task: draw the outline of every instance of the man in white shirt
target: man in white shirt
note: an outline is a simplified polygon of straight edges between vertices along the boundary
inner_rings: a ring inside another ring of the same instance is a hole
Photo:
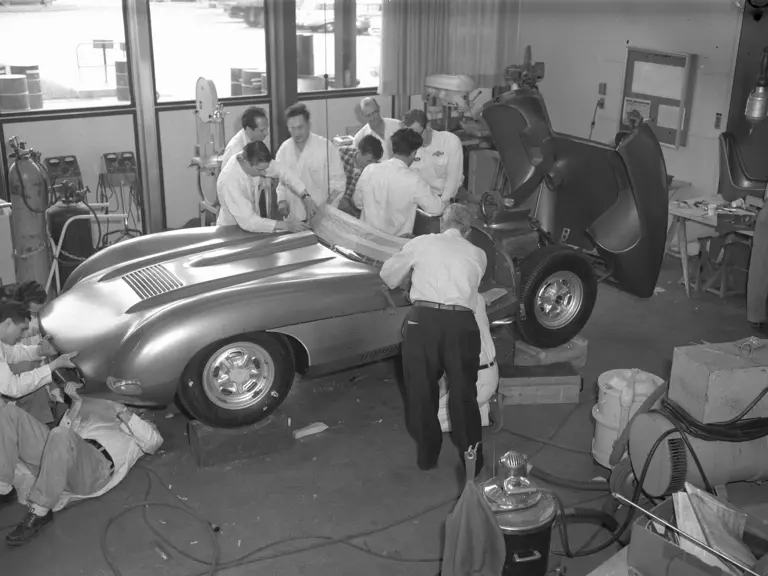
[[[221,158],[221,167],[223,168],[233,156],[241,152],[248,143],[256,141],[264,142],[268,136],[269,132],[269,122],[265,110],[260,107],[253,106],[246,109],[241,118],[241,123],[242,127],[228,143]]]
[[[316,206],[328,204],[336,205],[344,194],[346,183],[346,177],[341,159],[335,146],[325,138],[311,132],[310,112],[304,104],[295,104],[286,110],[285,115],[288,129],[291,137],[281,145],[276,155],[277,162],[300,178]],[[305,207],[299,198],[289,192],[285,185],[281,183],[277,190],[281,213],[285,215],[287,220],[302,221],[309,219]]]
[[[417,154],[411,169],[417,172],[446,203],[450,202],[456,195],[463,182],[464,174],[464,161],[462,144],[459,138],[455,134],[445,131],[435,131],[428,126],[428,121],[425,111],[418,109],[413,109],[406,114],[403,120],[404,125],[422,135],[424,142],[423,146]]]
[[[486,301],[483,294],[477,300],[478,304],[475,310],[475,319],[480,330],[481,348],[480,353],[478,377],[476,386],[477,390],[477,400],[480,412],[482,426],[490,426],[490,400],[498,388],[499,378],[498,366],[495,360],[495,345],[490,330],[490,326],[486,311]],[[438,415],[443,432],[450,432],[451,428],[448,410],[448,395],[447,383],[444,376],[440,383],[441,394]]]
[[[361,99],[360,108],[361,113],[366,123],[354,136],[354,145],[358,146],[363,137],[368,135],[372,135],[381,141],[383,148],[383,160],[387,160],[392,157],[392,151],[390,143],[391,136],[398,130],[403,127],[401,121],[390,118],[383,118],[380,113],[380,108],[378,103],[372,96]]]
[[[13,546],[25,544],[53,520],[53,512],[61,509],[71,500],[97,497],[116,486],[142,455],[155,453],[163,441],[155,426],[132,413],[123,405],[105,400],[81,398],[76,390],[83,385],[69,382],[64,390],[73,402],[57,428],[51,430],[22,410],[10,405],[0,408],[0,506],[17,501],[29,503],[29,512],[6,538],[7,544]]]
[[[0,395],[13,399],[18,399],[34,392],[43,386],[50,383],[52,370],[60,368],[70,368],[74,367],[72,360],[78,353],[62,354],[51,362],[34,369],[17,374],[12,371],[9,365],[23,362],[36,361],[46,357],[56,356],[58,353],[53,345],[46,339],[41,340],[39,344],[34,346],[28,346],[16,343],[28,327],[30,318],[30,312],[23,304],[13,301],[0,301]]]
[[[307,228],[306,224],[298,221],[281,221],[277,220],[279,210],[277,196],[273,192],[272,180],[276,179],[298,197],[307,202],[311,202],[304,185],[301,181],[278,163],[274,161],[271,153],[263,142],[250,142],[242,152],[231,158],[217,179],[217,195],[220,206],[216,225],[237,225],[244,230],[256,233],[269,233],[286,231],[297,232]]]
[[[422,143],[422,137],[410,129],[401,129],[393,134],[391,141],[394,157],[379,164],[373,164],[366,167],[359,178],[353,200],[357,209],[361,210],[360,220],[385,233],[397,236],[412,236],[417,206],[431,215],[440,215],[446,206],[438,195],[434,194],[427,183],[414,172],[409,169]]]
[[[428,470],[437,465],[442,442],[442,429],[438,418],[439,402],[439,379],[445,373],[449,390],[448,406],[454,443],[458,446],[461,462],[468,448],[477,446],[477,475],[483,468],[481,419],[477,401],[476,385],[481,347],[480,333],[474,314],[477,304],[479,284],[485,272],[487,262],[485,253],[465,238],[471,229],[472,215],[465,206],[453,204],[446,209],[441,219],[442,233],[420,236],[408,242],[402,249],[383,264],[380,275],[385,284],[391,289],[398,288],[411,273],[410,301],[414,304],[407,315],[403,330],[402,354],[406,396],[406,425],[417,444],[419,469]]]

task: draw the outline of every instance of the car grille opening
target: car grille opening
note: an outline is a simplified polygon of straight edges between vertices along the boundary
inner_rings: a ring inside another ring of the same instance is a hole
[[[144,300],[167,293],[180,288],[183,286],[182,282],[171,272],[161,265],[152,265],[130,273],[123,276],[123,280],[127,283],[142,300]]]

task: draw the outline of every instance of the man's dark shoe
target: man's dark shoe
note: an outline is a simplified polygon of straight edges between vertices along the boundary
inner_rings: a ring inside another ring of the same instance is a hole
[[[53,511],[49,510],[45,516],[38,516],[30,510],[20,523],[6,537],[6,543],[10,546],[20,546],[30,541],[35,536],[45,527],[51,523],[53,519]]]
[[[0,495],[0,509],[8,505],[18,501],[17,493],[14,487],[10,492],[6,494]]]

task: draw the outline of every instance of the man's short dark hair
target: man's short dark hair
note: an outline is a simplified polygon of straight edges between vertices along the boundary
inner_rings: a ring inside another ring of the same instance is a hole
[[[244,156],[250,164],[254,165],[272,162],[274,158],[271,152],[263,142],[259,141],[254,141],[247,144],[244,148]]]
[[[426,128],[428,123],[428,119],[426,113],[421,109],[412,109],[405,114],[403,118],[403,123],[407,128],[418,122],[422,127]]]
[[[48,296],[46,291],[40,283],[33,280],[7,285],[0,287],[0,298],[4,298],[18,301],[26,305],[34,304],[43,305],[47,302]]]
[[[380,160],[382,158],[384,151],[380,140],[372,135],[366,135],[359,141],[358,148],[361,154],[371,154],[376,161]]]
[[[28,323],[31,318],[31,314],[27,306],[20,302],[13,300],[0,300],[0,324],[9,318],[16,325]]]
[[[394,155],[401,156],[408,156],[412,153],[420,148],[423,144],[423,137],[413,130],[408,128],[401,128],[394,133],[391,138],[391,142]]]
[[[286,109],[285,114],[286,121],[291,118],[301,116],[308,122],[310,121],[310,113],[306,105],[302,103],[297,103],[290,106]]]
[[[243,112],[241,120],[242,128],[244,129],[249,128],[253,130],[257,129],[257,119],[260,118],[268,119],[266,112],[263,108],[254,106],[248,108]]]

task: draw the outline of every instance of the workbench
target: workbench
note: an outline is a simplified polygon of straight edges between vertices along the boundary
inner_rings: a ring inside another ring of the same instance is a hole
[[[669,252],[673,238],[677,235],[679,250],[679,257],[681,258],[683,279],[686,295],[690,298],[690,281],[688,245],[686,226],[687,222],[693,222],[711,228],[714,233],[710,236],[703,236],[700,240],[718,236],[716,231],[717,225],[717,216],[709,214],[701,208],[691,207],[697,200],[704,200],[714,203],[720,203],[718,196],[713,198],[693,199],[682,202],[671,201],[669,204],[668,213],[673,218],[667,234],[666,252]],[[750,243],[754,232],[750,230],[739,230],[727,234],[729,241],[737,241]],[[727,294],[727,275],[729,271],[725,269],[720,272],[724,277],[711,278],[707,283],[706,291],[718,278],[722,285],[718,294],[724,298]]]

